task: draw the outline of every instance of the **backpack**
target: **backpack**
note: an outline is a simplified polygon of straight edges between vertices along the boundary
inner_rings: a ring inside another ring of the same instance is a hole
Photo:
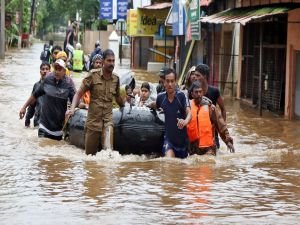
[[[49,47],[46,43],[44,46],[44,48],[40,55],[40,60],[43,61],[48,61],[49,59],[50,54],[49,53]]]

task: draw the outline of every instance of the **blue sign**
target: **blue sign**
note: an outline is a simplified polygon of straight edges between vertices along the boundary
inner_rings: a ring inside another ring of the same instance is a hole
[[[172,9],[170,17],[171,15],[172,17],[172,35],[176,36],[179,35],[184,35],[185,33],[185,16],[184,8],[182,2],[177,0],[173,0],[172,5]]]
[[[100,3],[100,19],[106,20],[121,19],[126,19],[127,16],[128,0],[101,0]]]
[[[107,20],[112,20],[113,18],[113,0],[101,0],[100,3],[100,19]]]
[[[117,19],[126,19],[127,15],[128,4],[128,0],[118,0],[117,5]]]

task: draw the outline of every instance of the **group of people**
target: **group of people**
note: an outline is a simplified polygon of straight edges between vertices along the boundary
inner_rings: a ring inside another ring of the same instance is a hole
[[[192,67],[187,74],[185,85],[182,87],[177,86],[177,77],[176,72],[172,69],[165,68],[160,71],[160,82],[156,90],[161,93],[157,97],[156,102],[152,103],[150,107],[163,110],[165,115],[165,134],[163,146],[163,152],[165,156],[183,158],[195,154],[201,155],[205,154],[216,155],[217,148],[219,148],[219,142],[217,141],[218,133],[232,153],[235,151],[233,144],[233,140],[230,136],[225,122],[226,112],[222,98],[218,89],[209,85],[208,86],[209,68],[206,64],[201,64],[196,67]],[[220,106],[221,111],[216,107],[216,103]]]
[[[123,99],[120,95],[119,81],[119,77],[113,72],[115,61],[114,51],[107,49],[100,55],[95,55],[93,59],[94,68],[89,73],[87,77],[83,79],[80,89],[76,91],[74,83],[71,77],[67,75],[67,69],[65,60],[55,58],[52,66],[47,62],[42,62],[40,68],[41,80],[35,85],[31,95],[20,110],[19,115],[21,120],[25,115],[27,111],[25,126],[29,126],[28,121],[31,107],[37,110],[36,104],[41,100],[40,109],[38,110],[39,120],[38,136],[58,140],[62,140],[63,134],[62,130],[65,122],[65,117],[73,114],[76,107],[84,95],[89,92],[89,111],[86,126],[85,140],[86,140],[86,154],[96,154],[99,146],[99,141],[102,137],[105,142],[101,143],[104,148],[112,148],[112,102],[114,97],[120,107],[124,107],[124,103]],[[52,50],[54,56],[60,54],[60,52],[55,54],[56,49],[55,45]],[[69,111],[67,110],[68,102],[72,104]],[[105,132],[105,137],[101,134]]]
[[[88,63],[86,63],[85,57],[81,45],[79,41],[75,44],[75,37],[78,36],[78,23],[74,20],[68,28],[67,27],[63,48],[59,46],[54,46],[54,42],[53,40],[49,40],[49,44],[44,44],[44,46],[40,56],[40,60],[43,62],[49,62],[50,64],[54,62],[57,57],[53,55],[55,52],[55,48],[53,47],[59,47],[58,50],[63,52],[64,56],[66,59],[66,63],[68,70],[78,71],[80,72],[84,70],[88,70],[90,68],[87,68]]]
[[[38,136],[57,140],[61,140],[63,136],[62,130],[65,123],[65,119],[73,115],[76,107],[87,108],[88,112],[85,128],[85,148],[86,154],[95,155],[99,148],[106,149],[113,149],[113,125],[112,118],[113,98],[121,109],[127,104],[139,106],[144,106],[163,110],[165,115],[165,134],[163,146],[164,156],[184,158],[194,154],[210,154],[215,155],[218,145],[216,141],[217,132],[232,152],[234,152],[233,141],[229,134],[225,121],[226,113],[223,101],[218,90],[208,85],[209,67],[203,63],[189,70],[186,85],[182,88],[178,87],[176,72],[172,69],[164,69],[160,75],[160,92],[154,102],[150,97],[152,86],[147,82],[142,83],[138,95],[131,86],[126,86],[126,98],[122,97],[120,93],[120,84],[118,75],[113,72],[115,64],[115,56],[113,51],[109,49],[94,55],[92,60],[93,68],[83,80],[77,92],[74,83],[68,72],[66,65],[67,57],[59,46],[53,46],[51,51],[52,65],[47,62],[42,62],[40,69],[40,81],[35,84],[31,95],[20,110],[19,115],[21,120],[27,111],[25,126],[29,126],[28,119],[33,115],[32,110],[36,110],[39,117],[35,124],[39,123]],[[220,106],[221,114],[217,108],[216,104]],[[68,110],[68,101],[71,105]]]

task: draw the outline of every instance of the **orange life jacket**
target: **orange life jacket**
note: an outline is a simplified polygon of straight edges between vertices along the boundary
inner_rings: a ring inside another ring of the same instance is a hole
[[[83,102],[86,104],[90,104],[90,92],[88,91],[86,91],[82,97]]]
[[[214,145],[214,134],[210,118],[209,110],[209,105],[205,105],[197,106],[194,101],[193,99],[191,102],[191,108],[192,118],[190,122],[187,126],[187,131],[188,137],[190,142],[198,141],[198,147],[201,148],[206,147],[210,147]]]

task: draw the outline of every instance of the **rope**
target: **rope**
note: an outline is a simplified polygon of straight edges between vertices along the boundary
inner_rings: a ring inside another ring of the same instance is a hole
[[[63,126],[62,131],[64,131],[67,125],[69,120],[71,117],[71,115],[68,115],[65,119],[64,125]],[[80,109],[81,108],[75,108],[74,113],[74,115],[76,111]]]

